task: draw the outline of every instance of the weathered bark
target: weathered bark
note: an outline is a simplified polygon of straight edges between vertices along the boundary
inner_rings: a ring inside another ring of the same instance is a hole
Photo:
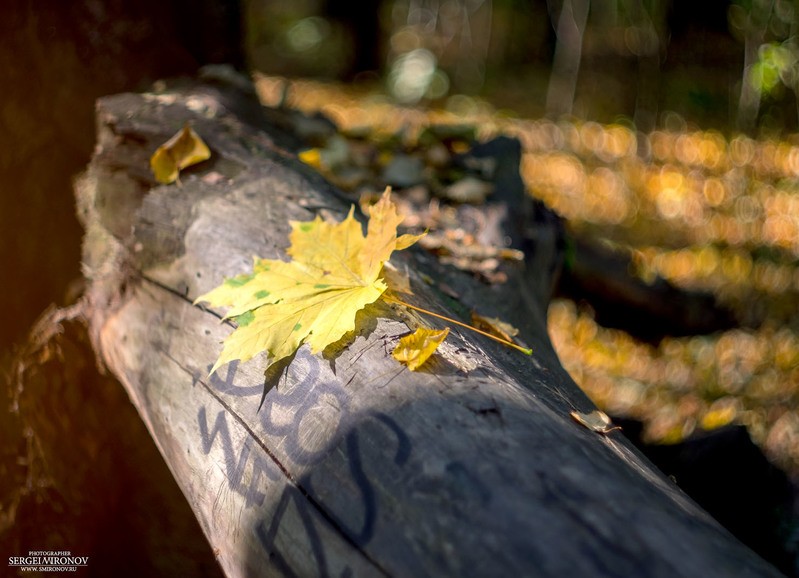
[[[193,306],[191,301],[229,276],[248,270],[252,256],[284,256],[290,220],[308,220],[319,214],[343,218],[349,203],[265,133],[240,122],[231,99],[216,91],[188,89],[165,95],[118,95],[98,102],[99,150],[78,188],[86,235],[84,249],[93,342],[102,360],[125,386],[198,518],[227,575],[574,576],[776,575],[776,571],[740,544],[650,465],[617,431],[604,436],[585,429],[569,417],[570,410],[590,411],[594,407],[561,367],[546,335],[546,307],[558,262],[557,221],[522,197],[519,177],[500,170],[497,196],[521,226],[507,229],[529,256],[502,287],[483,285],[414,248],[397,255],[396,266],[409,269],[415,303],[460,318],[474,306],[483,314],[511,320],[534,351],[532,359],[480,337],[453,332],[426,370],[412,373],[390,358],[391,348],[409,328],[400,312],[378,302],[364,311],[352,340],[326,359],[301,348],[258,409],[264,384],[263,359],[228,366],[207,376],[232,325],[220,322],[220,312]],[[214,150],[212,160],[184,173],[181,186],[154,186],[147,172],[147,156],[188,120]],[[446,296],[442,286],[456,290],[459,300]]]

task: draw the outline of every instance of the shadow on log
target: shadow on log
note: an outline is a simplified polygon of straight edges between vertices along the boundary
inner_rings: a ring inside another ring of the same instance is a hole
[[[364,310],[352,339],[331,358],[314,356],[303,346],[257,411],[264,385],[263,357],[207,375],[233,325],[220,322],[221,312],[194,307],[191,301],[229,277],[249,269],[252,256],[284,257],[290,221],[324,216],[342,219],[350,203],[266,133],[242,122],[225,90],[187,87],[158,94],[112,96],[98,102],[98,152],[78,186],[79,207],[86,229],[84,256],[92,343],[106,366],[124,385],[174,475],[228,575],[435,576],[620,576],[779,575],[775,570],[731,536],[660,473],[617,431],[602,436],[572,421],[570,411],[592,412],[593,406],[560,365],[546,333],[546,309],[560,257],[558,221],[518,190],[498,191],[508,215],[526,215],[524,226],[505,229],[526,252],[526,262],[507,269],[508,283],[489,287],[415,249],[398,254],[395,265],[410,272],[414,303],[454,317],[466,317],[470,309],[511,321],[534,352],[532,359],[480,337],[453,332],[425,371],[410,372],[391,358],[390,351],[409,328],[399,312],[380,302]],[[212,159],[183,173],[181,186],[154,186],[146,168],[149,155],[189,120],[214,152]],[[439,290],[439,283],[456,290],[458,301]]]

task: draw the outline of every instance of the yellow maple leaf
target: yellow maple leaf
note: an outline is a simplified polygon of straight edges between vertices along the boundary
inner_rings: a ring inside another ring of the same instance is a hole
[[[403,219],[398,213],[395,205],[390,199],[390,187],[387,187],[379,201],[366,211],[369,216],[367,232],[367,238],[370,242],[366,244],[362,257],[365,267],[371,270],[379,270],[394,250],[403,250],[414,244],[426,234],[416,235],[406,234],[399,237],[396,236],[396,229]],[[385,232],[392,232],[390,235]]]
[[[425,363],[447,336],[449,332],[449,327],[442,330],[435,330],[423,328],[419,328],[413,333],[403,337],[393,351],[392,355],[396,360],[406,364],[411,371],[415,371]]]
[[[252,274],[235,276],[194,302],[207,301],[213,306],[230,306],[226,317],[235,317],[239,326],[225,341],[223,351],[210,372],[235,359],[246,361],[262,351],[268,352],[270,365],[292,354],[302,343],[308,343],[316,354],[355,328],[355,314],[366,305],[377,300],[388,287],[381,275],[383,266],[394,250],[408,248],[419,236],[407,235],[397,237],[396,228],[402,220],[390,198],[390,189],[386,189],[380,201],[372,207],[366,237],[359,222],[354,219],[354,206],[344,221],[337,223],[327,223],[319,217],[309,222],[292,222],[288,253],[292,261],[255,259]]]
[[[151,169],[157,181],[164,184],[169,184],[177,180],[180,170],[208,159],[211,155],[210,150],[204,142],[187,123],[181,130],[156,150],[150,158]]]

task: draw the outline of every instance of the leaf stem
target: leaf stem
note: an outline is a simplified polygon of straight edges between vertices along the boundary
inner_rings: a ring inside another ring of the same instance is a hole
[[[505,345],[513,348],[527,355],[532,355],[532,349],[522,347],[510,341],[489,333],[467,324],[434,312],[410,304],[394,297],[389,297],[384,294],[383,299],[409,308],[416,311],[435,317],[457,325],[475,332]]]

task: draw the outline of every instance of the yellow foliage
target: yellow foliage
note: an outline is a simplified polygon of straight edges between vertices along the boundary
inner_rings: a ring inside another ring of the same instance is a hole
[[[313,353],[319,352],[355,328],[355,314],[365,306],[377,300],[388,287],[381,275],[383,266],[393,251],[409,247],[419,237],[406,235],[397,238],[396,228],[402,220],[390,198],[390,189],[386,190],[380,201],[371,208],[367,236],[363,235],[361,225],[354,218],[352,208],[343,223],[327,223],[319,217],[309,222],[292,222],[288,253],[292,261],[255,259],[252,275],[242,275],[227,280],[220,286],[195,300],[208,302],[213,306],[230,306],[227,317],[234,317],[240,326],[226,339],[222,353],[210,372],[235,359],[246,361],[262,351],[268,352],[270,365],[292,354],[304,343],[308,343]]]
[[[169,184],[178,179],[180,170],[208,159],[211,155],[210,150],[204,142],[187,123],[184,128],[159,147],[151,157],[150,162],[151,169],[157,181],[164,184]]]
[[[405,364],[412,372],[421,367],[436,350],[441,342],[443,342],[449,332],[449,327],[442,330],[435,330],[423,328],[418,328],[415,332],[402,338],[391,355],[397,360]]]
[[[321,154],[320,149],[316,148],[312,148],[299,153],[298,158],[304,163],[317,169],[320,169],[322,166]]]

